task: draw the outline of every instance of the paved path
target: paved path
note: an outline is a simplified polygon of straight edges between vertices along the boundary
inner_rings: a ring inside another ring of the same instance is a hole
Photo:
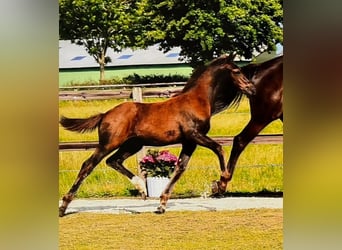
[[[263,208],[283,208],[283,198],[245,197],[227,197],[225,198],[198,198],[176,199],[170,199],[167,205],[167,211],[212,211],[233,210],[240,209]],[[150,199],[145,200],[137,199],[107,199],[103,200],[91,199],[76,199],[71,202],[66,212],[68,213],[83,212],[108,213],[114,214],[127,213],[133,213],[154,212],[159,204],[159,199]]]

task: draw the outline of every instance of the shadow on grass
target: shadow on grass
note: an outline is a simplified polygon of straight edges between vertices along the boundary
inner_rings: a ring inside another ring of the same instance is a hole
[[[216,198],[235,197],[283,197],[283,192],[281,191],[275,191],[261,190],[263,191],[253,192],[226,192],[223,194],[215,194],[211,195],[211,197]]]
[[[226,192],[222,194],[213,194],[209,195],[209,197],[214,198],[237,197],[283,197],[283,192],[281,191],[277,191],[261,190],[263,191],[253,192]],[[193,198],[200,197],[202,196],[197,193],[193,192],[186,192],[188,193],[178,194],[172,194],[172,198],[180,199],[185,198]],[[139,197],[140,195],[138,191],[136,190],[129,190],[131,196]]]

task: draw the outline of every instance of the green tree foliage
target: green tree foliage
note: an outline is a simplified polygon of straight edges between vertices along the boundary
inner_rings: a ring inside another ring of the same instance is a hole
[[[143,15],[142,14],[142,5],[137,4],[137,1],[125,0],[59,0],[59,33],[60,39],[68,40],[79,45],[84,45],[88,53],[92,56],[100,66],[100,81],[104,79],[104,72],[105,64],[112,60],[106,54],[108,48],[112,48],[118,52],[127,47],[134,47],[138,45],[143,46],[139,41],[141,32]]]
[[[215,57],[224,53],[228,53],[234,57],[237,54],[251,59],[254,51],[260,52],[275,50],[275,44],[283,42],[283,34],[282,27],[283,19],[282,0],[166,0],[162,1],[152,0],[147,0],[147,5],[146,14],[154,21],[149,25],[150,30],[145,37],[154,39],[154,42],[160,42],[162,48],[165,52],[169,51],[172,47],[181,46],[181,56],[193,66],[199,65],[211,60]]]
[[[282,0],[157,0],[59,0],[59,23],[60,39],[70,40],[74,43],[85,46],[86,50],[100,64],[100,80],[104,80],[104,68],[106,63],[110,62],[110,58],[106,56],[107,49],[112,48],[118,52],[125,48],[141,48],[160,42],[160,47],[165,53],[174,47],[181,47],[181,56],[194,67],[211,60],[215,57],[225,53],[235,56],[237,54],[251,59],[253,51],[273,51],[277,43],[282,43],[283,35],[282,27],[283,19]]]

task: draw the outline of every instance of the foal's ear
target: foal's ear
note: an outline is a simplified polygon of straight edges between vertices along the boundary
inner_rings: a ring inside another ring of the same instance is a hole
[[[228,55],[228,59],[229,61],[233,61],[236,55],[237,54],[233,52]]]
[[[239,70],[239,69],[234,67],[233,65],[228,63],[229,64],[224,64],[219,67],[220,70],[224,70],[233,71],[236,69]]]

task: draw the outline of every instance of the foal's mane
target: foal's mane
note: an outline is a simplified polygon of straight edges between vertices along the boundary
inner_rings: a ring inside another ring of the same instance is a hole
[[[197,80],[208,68],[213,67],[219,66],[226,63],[230,62],[230,60],[228,56],[224,55],[215,59],[208,64],[206,65],[202,65],[195,69],[191,76],[184,87],[182,91],[182,93],[186,92],[190,89],[197,85]]]
[[[219,112],[230,106],[235,106],[237,107],[242,97],[242,92],[236,88],[226,84],[220,84],[215,92],[212,96],[212,115]],[[185,86],[180,94],[188,91],[198,84],[198,79],[204,72],[210,68],[217,67],[228,63],[235,67],[231,60],[226,54],[215,59],[208,64],[203,66],[198,67],[193,73]]]
[[[207,68],[209,66],[206,66],[202,65],[195,69],[191,76],[182,90],[182,93],[186,92],[190,89],[197,85],[197,80]]]

